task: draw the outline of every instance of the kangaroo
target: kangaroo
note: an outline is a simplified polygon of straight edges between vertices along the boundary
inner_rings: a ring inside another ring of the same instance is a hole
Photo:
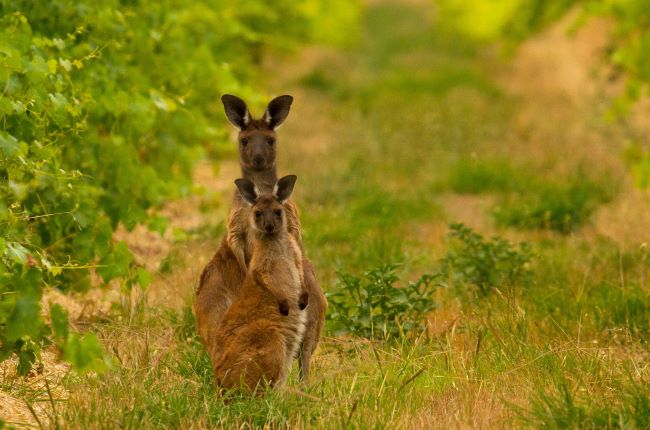
[[[203,270],[196,294],[194,306],[198,332],[206,348],[210,349],[221,321],[226,311],[240,294],[252,252],[252,236],[249,232],[251,226],[247,222],[251,208],[243,200],[239,192],[235,192],[227,221],[228,233],[221,241],[216,253]],[[293,98],[287,95],[275,98],[268,105],[262,119],[253,119],[244,101],[232,95],[225,95],[221,99],[228,119],[238,130],[239,158],[243,178],[252,181],[261,192],[271,192],[277,181],[276,160],[277,149],[276,130],[287,118]],[[301,378],[308,383],[311,357],[319,341],[327,307],[327,301],[316,278],[313,266],[307,258],[303,258],[304,285],[309,297],[309,304],[306,309],[306,331],[299,351]],[[292,201],[288,199],[283,206],[286,217],[287,230],[303,250],[298,209]]]
[[[252,392],[266,384],[273,387],[284,383],[305,331],[306,315],[304,311],[303,268],[302,252],[298,243],[287,229],[287,219],[284,206],[294,187],[296,176],[290,175],[279,180],[272,193],[261,193],[249,179],[239,179],[235,181],[242,199],[252,207],[247,220],[251,228],[252,255],[242,289],[238,297],[227,310],[217,331],[210,353],[218,386],[228,389],[241,388]],[[286,313],[281,309],[284,302]],[[280,301],[280,312],[276,309]]]
[[[308,303],[308,293],[304,285],[304,275],[302,250],[295,237],[288,233],[286,217],[283,205],[287,202],[297,178],[295,175],[289,175],[280,179],[270,195],[261,195],[254,183],[246,179],[237,179],[235,183],[244,201],[251,206],[248,222],[253,231],[252,238],[252,245],[253,251],[251,264],[256,263],[255,267],[251,269],[254,279],[262,286],[266,287],[278,302],[279,312],[286,316],[289,312],[289,301],[284,286],[291,284],[291,281],[282,279],[282,272],[290,273],[293,269],[290,262],[282,262],[283,257],[292,257],[298,270],[300,291],[298,306],[300,310],[304,310]],[[265,233],[269,237],[275,239],[269,247],[263,248],[260,239],[260,233]],[[276,254],[267,255],[272,252]]]

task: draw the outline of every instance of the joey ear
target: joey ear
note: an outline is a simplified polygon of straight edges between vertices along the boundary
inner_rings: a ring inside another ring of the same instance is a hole
[[[257,201],[258,195],[257,189],[254,183],[247,179],[240,178],[235,180],[235,183],[240,193],[240,194],[244,201],[252,205]]]
[[[241,99],[232,95],[227,94],[220,97],[223,104],[226,115],[230,123],[241,130],[247,126],[250,123],[251,117],[245,102]]]
[[[290,110],[290,107],[293,101],[293,97],[289,95],[282,95],[272,100],[269,104],[264,114],[263,119],[271,129],[276,129],[284,122],[288,115]]]
[[[297,175],[289,175],[280,179],[276,184],[274,188],[274,196],[282,203],[286,202],[290,197],[297,179]]]

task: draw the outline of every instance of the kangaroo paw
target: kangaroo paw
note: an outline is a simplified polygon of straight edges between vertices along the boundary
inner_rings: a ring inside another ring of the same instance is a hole
[[[309,295],[307,292],[303,292],[300,296],[299,298],[298,305],[300,310],[304,310],[307,307],[308,303]]]
[[[289,313],[289,307],[288,300],[284,299],[284,300],[279,301],[279,311],[282,315],[287,316]]]

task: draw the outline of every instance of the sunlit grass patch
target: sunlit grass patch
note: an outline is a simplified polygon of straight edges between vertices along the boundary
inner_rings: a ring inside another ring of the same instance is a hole
[[[593,296],[588,301],[593,303],[595,318],[599,327],[614,332],[619,331],[628,332],[638,336],[647,337],[650,333],[650,292],[647,287],[635,282],[621,287],[604,283],[592,291]]]
[[[612,200],[618,192],[619,183],[606,172],[596,179],[595,174],[587,174],[580,169],[576,174],[550,179],[531,166],[519,166],[505,159],[469,159],[459,160],[450,170],[448,178],[448,186],[457,193],[476,194],[493,193],[501,197],[493,212],[493,216],[499,225],[525,229],[547,229],[565,233],[570,233],[585,223],[599,206]]]
[[[594,396],[594,392],[602,387],[591,387],[591,382],[565,375],[561,375],[553,380],[550,387],[538,386],[532,396],[529,407],[516,409],[519,423],[528,427],[556,429],[576,428],[611,429],[642,429],[650,427],[650,381],[641,376],[627,363],[623,369],[616,369],[604,382],[610,390]]]
[[[412,70],[410,74],[405,70],[397,70],[391,75],[376,81],[373,86],[365,91],[375,91],[379,90],[399,92],[403,97],[410,97],[414,94],[425,93],[430,97],[443,96],[447,93],[457,88],[470,88],[477,91],[479,95],[491,97],[499,95],[499,91],[489,79],[476,71],[471,71],[464,67],[458,66],[443,66],[434,71],[418,72]]]
[[[525,229],[548,229],[557,231],[561,233],[570,233],[588,221],[590,217],[599,205],[610,201],[616,193],[618,184],[602,180],[596,180],[583,175],[578,175],[561,180],[545,181],[539,179],[533,182],[530,188],[504,198],[494,211],[496,222],[502,225]]]
[[[532,179],[529,171],[524,169],[515,167],[512,162],[505,159],[495,159],[485,160],[474,158],[466,158],[458,161],[451,169],[449,175],[449,186],[454,192],[468,194],[477,194],[489,192],[509,192],[523,190],[529,186]]]
[[[305,227],[305,235],[311,254],[314,253],[331,271],[382,264],[388,262],[404,262],[405,257],[404,252],[415,239],[404,235],[410,227],[419,223],[428,223],[442,218],[442,212],[435,200],[435,196],[430,191],[422,190],[400,177],[383,176],[375,171],[366,171],[369,165],[353,162],[338,176],[334,176],[330,181],[318,184],[318,193],[305,193],[306,209],[302,211],[302,220]]]
[[[636,251],[622,251],[616,244],[603,240],[592,242],[580,240],[574,243],[562,241],[542,243],[537,248],[539,256],[536,260],[534,281],[537,287],[525,291],[521,298],[537,320],[546,320],[569,336],[581,335],[628,342],[630,337],[634,338],[647,336],[650,325],[649,315],[650,291],[647,281],[650,274],[647,264],[648,253],[643,249]]]

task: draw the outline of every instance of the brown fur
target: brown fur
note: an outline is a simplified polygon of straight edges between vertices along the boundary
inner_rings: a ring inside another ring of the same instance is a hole
[[[204,269],[201,276],[195,299],[194,307],[199,335],[207,349],[211,350],[215,342],[216,331],[227,309],[240,295],[246,272],[242,270],[241,261],[248,262],[252,253],[248,231],[249,225],[246,221],[250,208],[245,208],[240,195],[236,192],[228,219],[228,228],[235,228],[234,251],[229,244],[226,236],[222,239],[214,256]],[[243,177],[252,180],[263,191],[270,191],[277,180],[275,160],[276,155],[275,130],[268,127],[263,120],[251,120],[247,126],[241,127],[238,139],[241,169]],[[327,301],[317,280],[313,266],[307,258],[303,256],[304,284],[309,296],[309,304],[306,309],[306,331],[299,351],[301,376],[304,381],[308,381],[311,357],[317,346],[323,326],[327,307]],[[285,203],[288,230],[302,248],[298,209],[291,200]],[[264,160],[260,167],[252,163],[254,144],[268,143],[270,136],[274,143],[271,150],[256,148],[263,153]],[[242,243],[244,247],[244,259],[241,254]],[[243,137],[247,138],[246,145],[241,142]]]
[[[246,273],[249,259],[250,259],[252,246],[251,242],[252,236],[248,233],[249,227],[249,215],[252,207],[244,202],[240,194],[236,192],[229,211],[226,223],[227,227],[226,240],[235,257],[241,268],[243,273]],[[286,213],[288,231],[295,239],[298,243],[302,243],[301,238],[301,227],[298,215],[298,210],[295,204],[291,201],[287,201],[284,206]]]
[[[287,230],[287,222],[282,210],[279,217],[272,213],[284,206],[268,193],[259,197],[251,209],[248,220],[251,227],[253,253],[241,293],[227,311],[216,333],[210,352],[217,383],[221,387],[229,389],[241,387],[251,392],[267,383],[271,387],[284,384],[292,361],[298,351],[305,329],[306,313],[298,308],[302,294],[303,276],[302,253],[296,240]],[[278,312],[278,300],[290,303],[285,316]],[[276,226],[271,234],[263,229],[271,222]],[[271,216],[265,220],[254,216],[256,211]]]

